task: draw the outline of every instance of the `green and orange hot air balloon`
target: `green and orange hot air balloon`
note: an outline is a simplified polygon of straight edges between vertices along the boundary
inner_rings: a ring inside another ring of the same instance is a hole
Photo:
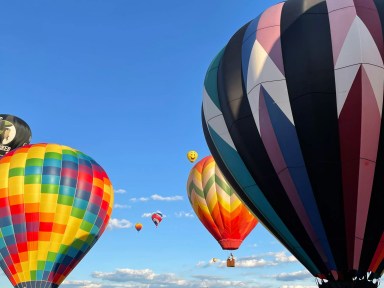
[[[235,193],[234,189],[230,186],[222,174],[212,156],[207,156],[201,160],[191,169],[187,184],[187,191],[190,202],[197,216],[202,223],[211,234],[218,242],[224,250],[234,250],[238,249],[243,241],[258,223],[257,219],[240,200]]]
[[[55,144],[35,144],[24,146],[11,151],[0,159],[0,266],[12,284],[14,288],[34,287],[57,288],[65,278],[93,246],[106,228],[112,212],[113,202],[113,189],[110,181],[105,171],[91,158],[83,153],[69,147]]]

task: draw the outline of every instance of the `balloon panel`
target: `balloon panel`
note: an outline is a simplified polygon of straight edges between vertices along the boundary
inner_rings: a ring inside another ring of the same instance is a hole
[[[241,197],[265,225],[313,274],[322,278],[335,279],[373,272],[372,277],[379,277],[384,271],[384,218],[382,214],[384,206],[384,135],[382,119],[384,69],[383,61],[384,49],[383,40],[384,6],[381,1],[372,1],[302,0],[294,1],[288,0],[270,8],[240,29],[213,61],[206,74],[203,107],[203,126],[208,145],[222,172]]]
[[[191,170],[188,178],[187,185],[188,198],[197,216],[206,228],[225,250],[233,250],[238,249],[243,241],[257,224],[257,220],[240,200],[217,166],[213,156],[207,156],[198,162]]]
[[[31,139],[31,132],[30,128],[27,123],[23,120],[15,116],[7,114],[0,114],[0,157],[12,150],[19,147],[30,143]]]
[[[69,147],[55,144],[32,144],[12,151],[4,156],[0,161],[0,266],[15,287],[34,287],[39,283],[46,283],[44,287],[57,287],[79,262],[96,242],[107,226],[112,211],[113,199],[113,188],[105,171],[90,157]]]

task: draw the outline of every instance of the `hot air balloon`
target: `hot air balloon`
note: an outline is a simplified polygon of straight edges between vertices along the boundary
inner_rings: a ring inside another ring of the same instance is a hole
[[[136,223],[135,225],[135,229],[138,231],[140,231],[141,230],[143,226],[142,223]]]
[[[237,196],[234,190],[226,180],[221,172],[212,156],[207,156],[198,162],[190,171],[187,183],[187,194],[192,207],[199,219],[205,227],[218,242],[223,250],[234,250],[238,249],[243,241],[253,229],[256,225],[258,221]]]
[[[384,269],[384,128],[382,121],[384,72],[383,55],[384,2],[380,0],[288,0],[271,7],[237,31],[211,64],[206,75],[202,115],[205,138],[212,154],[226,178],[236,190],[240,197],[261,221],[314,276],[318,277],[320,287],[375,287]]]
[[[0,159],[0,266],[14,287],[18,288],[31,287],[38,287],[57,288],[72,270],[92,247],[99,238],[106,228],[111,215],[113,204],[113,189],[110,181],[105,171],[90,157],[70,147],[54,144],[43,143],[24,146],[11,151]]]
[[[1,157],[10,151],[21,146],[25,145],[30,143],[31,139],[31,132],[30,128],[27,123],[23,120],[15,116],[7,114],[0,114],[0,157]]]
[[[162,221],[163,217],[162,213],[160,212],[156,212],[152,214],[151,218],[156,227],[156,229],[161,221]]]
[[[192,163],[196,161],[198,157],[198,153],[195,151],[192,150],[188,152],[187,155],[188,160]]]

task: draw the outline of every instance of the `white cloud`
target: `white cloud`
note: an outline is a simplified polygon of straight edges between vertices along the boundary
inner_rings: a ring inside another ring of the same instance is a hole
[[[123,209],[130,208],[132,207],[124,204],[116,204],[118,203],[114,204],[114,208],[119,209]]]
[[[257,279],[238,281],[226,276],[201,275],[189,275],[193,278],[188,279],[173,273],[156,274],[152,269],[144,269],[138,270],[125,268],[123,269],[117,269],[111,272],[94,272],[92,275],[94,281],[67,281],[62,284],[63,288],[130,288],[134,287],[139,288],[159,287],[176,288],[200,288],[204,287],[217,288],[237,287],[252,288],[270,288],[274,287],[287,288],[318,288],[315,286],[293,284],[295,285],[287,285],[286,283],[292,281],[304,281],[313,276],[307,271],[300,271],[289,273],[283,273],[272,275],[258,276]],[[283,252],[270,252],[262,254],[263,257],[257,256],[253,256],[236,258],[236,268],[261,268],[261,267],[282,265],[284,263],[291,263],[292,259]],[[196,266],[200,268],[208,268],[213,269],[215,267],[220,269],[226,267],[226,259],[222,260],[217,258],[215,262],[211,259],[208,261],[200,261]],[[261,283],[263,278],[282,282],[284,284],[280,286],[272,286],[266,283]],[[123,220],[111,219],[115,226],[124,226]],[[247,270],[252,272],[254,274],[256,270]],[[145,213],[149,216],[153,213]]]
[[[143,284],[150,284],[154,287],[161,287],[160,285],[168,284],[166,287],[172,287],[185,286],[187,280],[180,279],[171,273],[167,274],[155,274],[152,270],[148,269],[139,270],[129,269],[118,269],[113,272],[95,272],[91,275],[95,278],[115,282],[135,282]],[[168,286],[172,284],[174,286]]]
[[[283,252],[273,252],[269,253],[274,257],[276,262],[283,263],[299,262],[298,261],[293,255],[286,255],[286,252],[282,251]]]
[[[184,197],[180,196],[175,195],[177,196],[168,197],[164,197],[157,194],[155,194],[150,197],[150,198],[155,201],[180,201],[184,199],[182,198]]]
[[[111,218],[109,221],[108,226],[109,229],[126,229],[132,227],[132,223],[128,220],[124,219]]]
[[[126,190],[124,189],[118,189],[114,191],[116,194],[125,194],[126,192]]]
[[[130,201],[133,202],[145,202],[149,201],[149,198],[143,197],[139,197],[141,198],[131,198]]]
[[[179,211],[181,212],[175,212],[175,216],[179,218],[193,218],[195,217],[194,214],[193,214],[189,212]]]
[[[209,262],[203,261],[199,261],[196,265],[196,267],[201,268],[205,268],[209,267],[213,264],[213,260],[211,263],[211,261]]]
[[[158,274],[149,269],[138,270],[130,269],[118,269],[113,272],[95,272],[91,275],[99,280],[113,282],[115,283],[109,284],[104,283],[100,286],[93,286],[96,288],[133,287],[162,287],[173,288],[177,287],[190,288],[208,287],[212,288],[231,287],[263,287],[259,285],[254,285],[248,286],[246,282],[229,280],[222,277],[216,277],[205,275],[196,275],[192,277],[197,279],[187,280],[181,278],[172,273]],[[80,288],[88,288],[87,286],[77,286]],[[101,285],[97,283],[94,285]],[[90,288],[94,288],[91,285]]]
[[[242,260],[236,261],[236,267],[249,268],[259,267],[272,266],[276,266],[277,264],[277,263],[265,260],[266,259],[246,259]]]
[[[262,258],[261,258],[254,256],[248,256],[250,257],[235,258],[235,263],[236,267],[241,268],[252,268],[259,267],[274,266],[278,265],[278,264],[272,261],[268,261]],[[226,267],[226,260],[225,260],[221,262],[219,266],[222,267]]]
[[[179,201],[183,200],[183,197],[178,195],[170,197],[169,196],[165,197],[157,194],[154,194],[149,197],[131,198],[130,201],[133,202],[146,202],[150,200],[157,201]]]
[[[253,268],[258,267],[275,266],[279,265],[283,263],[289,263],[298,262],[294,256],[290,255],[286,255],[286,252],[267,252],[269,253],[264,253],[258,256],[251,256],[243,257],[239,258],[235,257],[236,267],[241,268]],[[200,261],[196,266],[200,268],[205,268],[210,267],[213,263],[219,267],[226,267],[226,260],[222,260],[215,263]],[[282,275],[278,277],[283,277],[286,275]],[[277,278],[276,274],[273,278]],[[296,275],[297,278],[300,275]],[[307,274],[312,276],[309,273]],[[285,276],[288,277],[288,275]]]
[[[308,271],[304,270],[300,271],[299,271],[288,273],[282,273],[278,274],[275,276],[276,280],[281,281],[290,281],[301,280],[313,277]]]
[[[93,283],[90,281],[70,281],[66,280],[59,286],[63,287],[76,288],[74,287],[83,288],[98,288],[102,287],[102,284],[98,283]]]
[[[64,281],[60,286],[60,287],[73,288],[148,288],[148,284],[143,284],[141,285],[136,283],[132,284],[128,283],[107,283],[109,284],[99,282],[83,281]]]
[[[118,282],[124,282],[128,280],[132,281],[133,280],[141,279],[152,280],[154,279],[155,273],[153,272],[149,269],[138,270],[128,269],[118,269],[114,272],[95,272],[91,275],[95,278],[99,278],[105,280],[113,281]]]
[[[236,258],[235,256],[235,264],[237,268],[253,268],[258,267],[275,266],[279,264],[277,263],[272,261],[268,261],[262,258],[258,259],[257,257],[251,256],[252,257]],[[196,267],[201,268],[207,268],[212,266],[213,265],[217,266],[221,268],[227,267],[227,260],[222,260],[218,259],[217,258],[215,263],[212,258],[209,262],[203,261],[199,261],[196,265]]]

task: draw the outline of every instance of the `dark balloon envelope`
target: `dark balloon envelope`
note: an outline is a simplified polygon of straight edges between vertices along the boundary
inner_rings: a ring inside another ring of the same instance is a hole
[[[0,157],[5,155],[7,153],[12,150],[30,143],[31,139],[31,130],[28,124],[23,120],[18,117],[12,115],[6,114],[0,114]]]
[[[242,199],[260,220],[299,260],[314,276],[324,279],[323,287],[336,287],[342,283],[351,287],[359,283],[374,288],[384,269],[384,127],[382,120],[384,69],[384,45],[383,41],[384,21],[384,2],[380,0],[289,0],[271,7],[237,31],[225,47],[211,63],[205,79],[202,118],[205,137],[211,152],[220,169]]]

